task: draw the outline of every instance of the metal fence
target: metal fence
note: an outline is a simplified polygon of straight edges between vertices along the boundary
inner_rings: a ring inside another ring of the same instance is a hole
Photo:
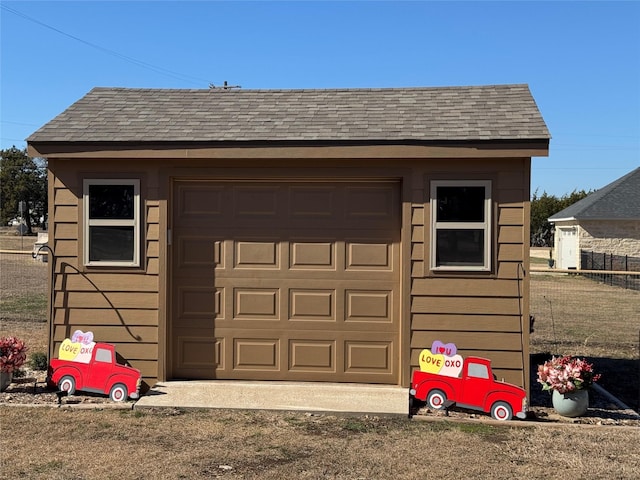
[[[640,410],[640,291],[623,287],[640,280],[640,272],[619,272],[608,270],[570,270],[542,269],[531,270],[530,285],[530,313],[535,317],[534,328],[530,338],[530,351],[534,354],[573,355],[589,358],[594,364],[594,368],[604,376],[598,384],[635,410]]]
[[[43,322],[47,320],[48,297],[48,267],[41,257],[34,259],[30,251],[18,251],[0,250],[0,327],[5,321],[14,320],[19,320],[37,322]]]
[[[596,272],[583,274],[596,281],[604,282],[627,289],[640,290],[640,276],[631,274],[627,275],[622,272],[640,272],[640,257],[625,256],[591,251],[581,250],[580,260],[581,270],[588,270],[595,271],[599,270],[607,272],[620,272],[614,274],[602,273]]]

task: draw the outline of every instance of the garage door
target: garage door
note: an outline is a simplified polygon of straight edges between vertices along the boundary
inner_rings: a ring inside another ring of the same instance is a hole
[[[399,384],[399,267],[400,211],[399,190],[397,182],[244,182],[176,181],[173,187],[173,205],[171,257],[172,301],[170,325],[172,378],[204,378],[384,383]]]

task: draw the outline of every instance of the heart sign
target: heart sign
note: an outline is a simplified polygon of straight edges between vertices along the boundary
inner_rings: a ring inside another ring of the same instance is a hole
[[[458,377],[462,369],[463,363],[463,359],[461,355],[455,355],[450,357],[448,356],[444,356],[444,364],[443,368],[439,372],[439,374],[451,377]]]
[[[95,342],[84,343],[82,342],[67,338],[60,345],[58,357],[61,360],[90,364],[93,349],[95,345]]]
[[[421,351],[419,359],[420,370],[427,373],[438,374],[444,365],[445,359],[444,355],[440,354],[433,354],[429,349],[425,349]]]
[[[76,330],[73,334],[71,338],[72,343],[73,342],[77,342],[81,343],[85,345],[88,345],[92,343],[94,337],[93,332],[89,331],[88,332],[84,332],[80,330]]]
[[[90,363],[94,346],[95,346],[95,342],[92,342],[88,344],[81,344],[80,353],[76,357],[74,361],[87,364]]]
[[[457,348],[455,344],[451,343],[443,344],[441,341],[437,340],[433,342],[431,350],[433,353],[453,357],[457,352]]]
[[[78,342],[73,342],[67,338],[61,343],[58,356],[60,360],[75,361],[76,356],[79,354],[82,347],[82,344]]]

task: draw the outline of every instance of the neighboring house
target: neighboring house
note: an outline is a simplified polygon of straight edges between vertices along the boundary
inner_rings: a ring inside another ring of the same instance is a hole
[[[499,377],[520,385],[528,385],[529,285],[528,273],[530,173],[531,156],[548,156],[549,133],[526,84],[471,87],[321,90],[175,90],[96,88],[28,138],[29,154],[49,159],[49,243],[55,254],[55,285],[50,353],[76,329],[91,330],[99,341],[116,343],[118,352],[142,373],[147,385],[170,379],[239,379],[378,383],[407,386],[420,351],[436,340],[455,343],[463,355],[475,354],[491,359]]]
[[[640,257],[640,167],[550,217],[548,221],[555,225],[554,245],[554,256],[558,269],[573,269],[580,268],[580,250],[592,252],[625,256]]]

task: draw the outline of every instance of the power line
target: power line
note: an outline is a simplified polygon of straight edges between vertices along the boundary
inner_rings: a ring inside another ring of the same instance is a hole
[[[163,75],[171,77],[180,80],[199,85],[205,84],[208,85],[212,82],[201,78],[183,74],[136,59],[85,40],[40,21],[14,9],[3,4],[0,4],[0,8],[6,11],[29,21],[67,37],[102,52],[120,59]]]

